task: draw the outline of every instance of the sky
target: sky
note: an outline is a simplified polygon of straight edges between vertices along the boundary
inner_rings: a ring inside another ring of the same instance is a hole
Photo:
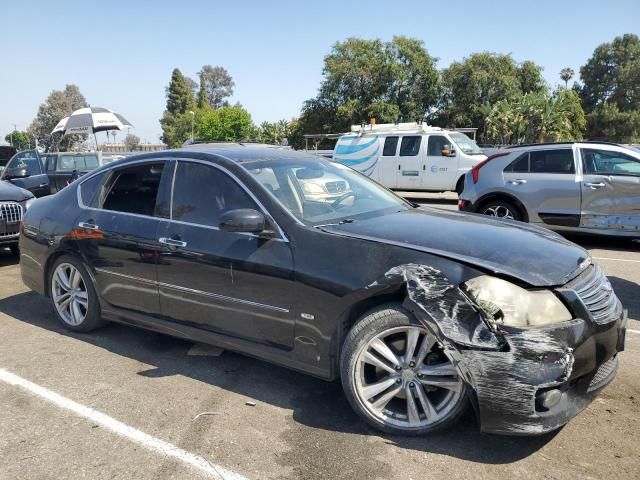
[[[474,52],[487,51],[511,54],[516,61],[533,60],[544,68],[544,76],[552,87],[560,82],[558,74],[563,67],[572,67],[577,73],[598,45],[625,33],[640,34],[640,0],[491,1],[485,2],[459,0],[455,2],[403,1],[283,1],[128,1],[94,2],[21,0],[0,3],[0,140],[15,127],[25,131],[50,92],[76,83],[90,105],[111,108],[122,114],[136,127],[132,131],[145,142],[157,143],[162,132],[158,121],[165,107],[165,90],[174,67],[197,80],[197,73],[204,64],[225,66],[237,84],[231,102],[238,101],[250,112],[255,123],[298,116],[303,101],[316,95],[322,76],[323,59],[335,43],[350,37],[390,39],[396,34],[422,39],[429,53],[438,59],[439,69]]]

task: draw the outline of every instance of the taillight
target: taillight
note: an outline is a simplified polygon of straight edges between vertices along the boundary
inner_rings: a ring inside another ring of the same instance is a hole
[[[476,184],[479,179],[479,170],[490,161],[496,158],[508,155],[510,152],[501,152],[490,156],[486,159],[480,162],[473,167],[471,171],[472,173],[473,183]]]

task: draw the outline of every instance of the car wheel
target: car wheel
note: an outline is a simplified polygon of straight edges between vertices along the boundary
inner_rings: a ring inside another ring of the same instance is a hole
[[[456,192],[459,197],[463,192],[464,188],[465,177],[463,175],[458,181],[456,185]]]
[[[14,256],[20,257],[20,249],[18,245],[13,245],[9,247],[11,252]]]
[[[422,435],[442,429],[450,425],[461,417],[467,406],[466,385],[434,336],[398,304],[387,304],[364,315],[354,326],[345,339],[340,362],[342,384],[348,400],[356,412],[370,425],[387,433],[409,435]]]
[[[87,332],[102,326],[106,322],[102,320],[100,306],[92,279],[84,265],[76,257],[65,255],[56,260],[51,269],[50,278],[50,298],[55,311],[58,318],[66,328],[74,331]]]
[[[499,200],[491,201],[484,204],[480,210],[480,213],[491,216],[522,221],[523,217],[519,209],[511,202]]]

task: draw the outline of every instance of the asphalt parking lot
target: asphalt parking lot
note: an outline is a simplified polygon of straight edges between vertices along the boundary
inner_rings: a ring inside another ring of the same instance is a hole
[[[472,414],[448,432],[425,438],[407,438],[383,435],[366,427],[350,409],[338,386],[227,351],[223,352],[170,337],[113,324],[90,334],[71,334],[59,326],[46,299],[29,292],[21,282],[18,262],[8,251],[0,250],[0,479],[97,478],[145,479],[176,478],[360,479],[477,478],[640,478],[640,243],[574,235],[570,239],[584,246],[604,269],[630,315],[627,344],[616,380],[580,415],[561,430],[541,437],[501,437],[479,433]],[[444,194],[412,196],[417,202],[439,208],[456,209],[455,196]]]

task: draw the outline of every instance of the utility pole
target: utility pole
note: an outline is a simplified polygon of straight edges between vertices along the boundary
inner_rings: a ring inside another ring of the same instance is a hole
[[[195,112],[193,111],[189,111],[192,117],[191,128],[191,142],[193,145],[194,141],[194,124]]]

